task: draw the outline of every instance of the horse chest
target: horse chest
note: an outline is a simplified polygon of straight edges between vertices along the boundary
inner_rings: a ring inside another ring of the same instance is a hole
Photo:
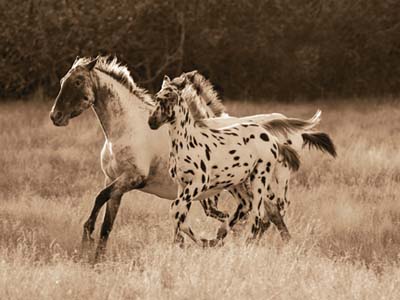
[[[197,175],[197,171],[198,165],[188,154],[182,151],[181,153],[170,153],[169,162],[169,173],[172,178],[180,184],[187,184],[193,181],[193,178]]]
[[[134,151],[131,147],[123,145],[113,145],[111,142],[107,141],[105,142],[101,155],[101,162],[103,171],[109,178],[114,179],[121,175],[122,173],[127,171],[131,172],[136,169],[140,172],[137,162],[139,161]]]

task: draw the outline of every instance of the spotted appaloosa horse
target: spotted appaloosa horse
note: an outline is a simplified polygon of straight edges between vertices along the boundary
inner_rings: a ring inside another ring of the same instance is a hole
[[[329,154],[333,157],[337,157],[335,147],[330,137],[326,133],[314,131],[314,127],[320,122],[321,111],[318,111],[310,120],[304,120],[293,118],[288,118],[281,114],[277,113],[256,115],[239,118],[229,116],[225,113],[220,117],[208,118],[208,113],[204,109],[203,101],[218,110],[220,101],[211,83],[202,75],[196,71],[191,72],[184,73],[179,77],[175,78],[168,83],[174,85],[179,91],[183,90],[188,82],[193,86],[199,96],[192,102],[191,109],[196,112],[196,117],[209,126],[216,128],[221,128],[229,126],[235,122],[239,123],[244,122],[252,122],[260,124],[267,130],[275,135],[281,143],[291,145],[298,153],[302,153],[304,147],[314,148]],[[279,222],[274,215],[266,211],[265,218],[261,224],[260,237],[269,227],[272,222],[277,225],[283,239],[286,240],[290,237],[286,227],[281,227]],[[280,199],[278,207],[283,218],[290,203],[287,198],[288,182],[286,182],[283,195],[277,199]],[[216,196],[211,208],[216,209],[218,202],[218,196]],[[286,178],[291,175],[288,173],[276,177]],[[280,168],[280,172],[288,172],[289,170],[284,168]]]
[[[50,114],[51,119],[56,126],[67,126],[70,119],[78,116],[87,109],[91,109],[97,117],[104,134],[105,141],[101,154],[101,166],[106,180],[106,186],[96,197],[92,211],[84,227],[82,240],[84,248],[92,246],[93,241],[91,237],[99,211],[103,205],[107,203],[106,211],[100,234],[100,239],[97,247],[96,256],[103,254],[118,211],[123,193],[136,189],[168,199],[175,199],[177,187],[170,178],[167,171],[169,153],[168,149],[169,139],[167,129],[162,129],[155,131],[150,130],[147,123],[148,115],[154,107],[153,100],[147,92],[136,85],[125,66],[120,65],[116,59],[111,60],[106,57],[100,57],[96,59],[86,58],[77,58],[70,69],[61,81],[61,87]],[[217,97],[212,98],[212,89],[203,89],[204,106],[210,117],[221,117],[224,113],[224,108]],[[303,121],[303,126],[293,126],[288,132],[290,136],[309,132],[317,123],[311,124],[307,121]],[[226,217],[225,213],[217,214],[218,210],[214,206],[214,199],[210,199],[205,205],[207,214],[221,218]],[[275,114],[257,118],[256,122],[272,122],[279,119],[288,119],[280,115]],[[238,122],[237,118],[228,119],[218,118],[215,122],[225,125]]]
[[[280,168],[298,170],[300,162],[297,154],[290,146],[280,144],[277,138],[260,125],[252,122],[237,124],[224,128],[214,128],[206,125],[203,121],[201,112],[199,118],[199,96],[192,84],[186,84],[181,93],[166,75],[162,87],[156,96],[157,105],[149,119],[149,126],[153,129],[157,129],[164,124],[168,124],[170,139],[170,175],[178,185],[178,196],[171,206],[171,215],[174,221],[174,242],[183,243],[182,231],[197,243],[203,245],[205,241],[197,238],[187,222],[187,215],[190,209],[192,201],[202,199],[226,189],[235,197],[238,202],[237,210],[218,231],[216,241],[223,239],[239,219],[250,211],[253,211],[252,228],[253,238],[257,236],[264,213],[264,200],[271,209],[271,212],[284,224],[278,209],[279,202],[283,195],[279,190],[284,190],[281,186],[288,183],[290,174],[286,172],[280,172]],[[243,198],[243,193],[252,194]]]

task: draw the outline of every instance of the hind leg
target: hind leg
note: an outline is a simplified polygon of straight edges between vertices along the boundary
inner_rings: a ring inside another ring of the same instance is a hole
[[[260,233],[264,225],[262,221],[264,217],[265,210],[264,205],[264,199],[273,194],[270,187],[265,188],[264,180],[261,180],[262,176],[253,176],[251,182],[251,189],[253,196],[253,206],[250,221],[252,222],[251,229],[251,236],[249,240],[255,240]]]
[[[282,240],[287,241],[289,241],[291,237],[288,230],[283,218],[279,212],[278,207],[273,205],[269,205],[266,209],[268,214],[269,219],[277,228],[281,236]]]
[[[287,207],[289,203],[287,199],[287,194],[289,183],[290,174],[290,170],[284,164],[279,164],[277,169],[276,169],[273,187],[277,192],[275,196],[270,198],[266,200],[265,206],[266,210],[266,214],[268,218],[277,228],[281,236],[282,240],[287,241],[291,238],[287,227],[282,217],[286,214],[285,206]]]
[[[265,216],[264,223],[266,220],[273,223],[277,228],[281,236],[282,240],[287,241],[290,239],[290,235],[286,225],[283,219],[284,211],[284,199],[282,199],[283,194],[281,193],[276,195],[274,194],[271,195],[266,199],[264,204],[265,208]],[[265,230],[261,230],[259,237],[260,237],[264,234]],[[276,186],[274,187],[280,188],[280,186]]]

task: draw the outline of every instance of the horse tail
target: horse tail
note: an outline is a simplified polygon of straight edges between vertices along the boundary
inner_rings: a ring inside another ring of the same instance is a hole
[[[307,146],[308,144],[309,149],[314,148],[323,152],[328,153],[333,157],[337,156],[336,148],[332,140],[328,134],[321,132],[314,132],[309,133],[302,133],[303,143],[303,147]]]
[[[259,124],[269,132],[275,135],[282,135],[287,137],[289,134],[294,133],[300,131],[308,131],[312,129],[320,123],[321,117],[321,112],[322,111],[318,110],[313,117],[307,120],[300,119],[296,118],[288,118],[284,117],[266,121]]]
[[[299,169],[300,165],[300,159],[298,154],[291,146],[283,144],[278,143],[278,147],[280,158],[282,162],[287,164],[292,171],[296,171]]]

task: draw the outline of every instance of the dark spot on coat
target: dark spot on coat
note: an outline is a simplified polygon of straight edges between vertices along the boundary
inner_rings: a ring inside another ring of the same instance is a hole
[[[183,213],[180,217],[179,221],[182,223],[185,221],[186,217],[185,213],[184,215]]]
[[[203,172],[206,172],[206,166],[203,160],[202,159],[200,163],[201,169]]]
[[[209,162],[210,159],[210,150],[209,149],[205,149],[205,151],[206,157]]]
[[[277,154],[276,153],[272,148],[271,151],[275,159],[277,158]]]
[[[265,141],[269,141],[269,138],[267,134],[265,133],[261,133],[260,136],[261,139]]]

